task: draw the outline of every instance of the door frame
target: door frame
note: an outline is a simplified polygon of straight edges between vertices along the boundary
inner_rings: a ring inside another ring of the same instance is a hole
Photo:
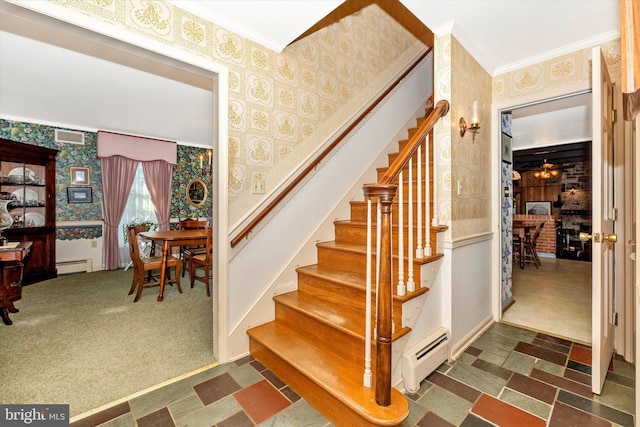
[[[591,92],[590,81],[587,88],[575,88],[571,91],[551,91],[541,93],[515,100],[510,99],[494,103],[492,107],[492,158],[494,162],[492,169],[492,205],[495,209],[492,213],[492,220],[496,226],[498,238],[494,239],[492,247],[492,257],[494,261],[493,276],[492,312],[494,321],[500,321],[502,317],[502,217],[501,206],[504,190],[501,180],[502,163],[501,140],[501,113],[504,111],[581,94]],[[633,327],[627,328],[625,323],[634,316],[625,312],[626,306],[623,304],[616,307],[618,315],[618,324],[615,337],[616,351],[625,356],[634,349],[626,350],[626,343],[631,341],[635,331]],[[615,288],[616,295],[627,295],[629,291],[622,281],[616,281]],[[623,269],[625,264],[624,251],[618,251],[615,256],[616,264]],[[628,141],[629,135],[620,136],[620,119],[614,128],[615,135]],[[624,185],[616,187],[616,197],[625,198]],[[618,221],[616,226],[621,236],[625,236],[624,229],[625,225],[622,221]],[[624,175],[624,163],[620,172]]]

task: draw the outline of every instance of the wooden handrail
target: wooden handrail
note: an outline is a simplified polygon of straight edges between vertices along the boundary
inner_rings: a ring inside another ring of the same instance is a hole
[[[449,112],[449,102],[441,99],[427,117],[389,168],[376,184],[364,184],[363,189],[366,199],[376,198],[380,206],[379,234],[380,238],[380,264],[375,271],[379,272],[377,297],[376,318],[376,361],[375,384],[375,402],[381,406],[390,406],[391,390],[392,334],[392,296],[391,274],[392,268],[390,248],[392,247],[392,231],[391,208],[398,186],[403,183],[393,184],[394,180],[411,160],[418,147],[424,142],[438,120]]]
[[[413,156],[419,145],[426,136],[432,129],[438,119],[446,115],[449,110],[449,103],[445,100],[439,100],[432,113],[429,115],[410,140],[405,148],[391,165],[380,179],[378,184],[389,184],[394,181],[397,176],[404,166],[408,163],[409,159]]]
[[[315,169],[321,161],[325,159],[365,118],[368,114],[390,94],[418,65],[433,49],[429,48],[404,72],[368,107],[342,132],[306,167],[284,188],[234,237],[230,240],[231,247],[234,247],[250,234],[252,230],[288,196],[299,183],[305,179],[307,175]]]

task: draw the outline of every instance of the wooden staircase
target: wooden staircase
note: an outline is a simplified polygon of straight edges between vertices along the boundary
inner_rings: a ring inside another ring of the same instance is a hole
[[[318,264],[298,268],[298,290],[274,297],[275,303],[275,321],[248,330],[251,355],[262,363],[337,426],[398,426],[408,416],[409,406],[403,394],[392,388],[389,405],[381,406],[376,403],[376,389],[363,386],[365,358],[366,300],[365,283],[367,250],[366,243],[367,201],[351,202],[351,216],[349,220],[335,222],[335,241],[317,243]],[[442,227],[432,227],[430,234],[434,255],[413,260],[416,290],[400,297],[393,286],[392,309],[393,328],[392,343],[410,332],[410,328],[402,325],[402,304],[429,291],[426,287],[421,287],[420,266],[441,258],[442,254],[435,254],[437,232],[442,231]],[[372,372],[376,371],[376,341],[372,341]],[[408,131],[410,140],[426,118],[419,118],[416,127]],[[400,231],[395,220],[391,231],[395,242]],[[397,278],[398,260],[395,255],[392,264],[393,277]],[[397,212],[398,200],[393,202],[392,211]],[[375,313],[376,291],[371,298]],[[409,140],[399,141],[400,151]],[[383,176],[387,168],[378,169],[379,176]],[[404,200],[404,213],[408,212],[408,203]],[[403,230],[407,242],[406,217]]]

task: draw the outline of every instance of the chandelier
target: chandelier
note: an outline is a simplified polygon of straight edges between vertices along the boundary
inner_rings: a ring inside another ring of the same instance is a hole
[[[551,169],[554,165],[547,162],[547,159],[545,159],[544,162],[539,171],[534,172],[534,177],[540,179],[548,179],[556,177],[559,175],[559,171],[555,170],[551,170]]]

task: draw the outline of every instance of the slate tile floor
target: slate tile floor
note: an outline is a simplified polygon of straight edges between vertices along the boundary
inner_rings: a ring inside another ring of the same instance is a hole
[[[635,426],[635,367],[617,356],[612,363],[601,396],[590,393],[591,351],[587,346],[497,322],[477,339],[455,362],[443,364],[423,382],[417,393],[407,393],[411,413],[402,426],[443,426],[482,427],[489,426],[566,427]],[[220,365],[170,384],[71,423],[75,427],[103,425],[116,427],[137,426],[143,427],[188,426],[242,427],[247,426],[332,426],[327,420],[261,364],[250,357],[235,362]]]

